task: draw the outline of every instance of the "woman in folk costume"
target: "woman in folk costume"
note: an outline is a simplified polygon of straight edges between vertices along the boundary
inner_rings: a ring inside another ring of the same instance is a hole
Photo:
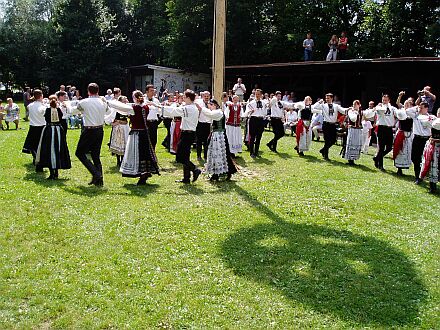
[[[172,154],[176,154],[177,152],[177,147],[180,140],[181,130],[181,124],[182,118],[180,117],[174,117],[170,128],[170,153]],[[180,105],[184,105],[183,96],[183,94],[179,94],[176,100],[171,106],[175,107],[179,107]]]
[[[116,156],[117,160],[117,166],[120,167],[121,165],[129,135],[130,129],[128,123],[128,116],[120,113],[116,111],[113,111],[109,118],[106,118],[106,122],[111,121],[112,128],[109,145],[109,149],[112,154]],[[117,101],[127,104],[128,100],[126,96],[119,96]]]
[[[58,169],[71,169],[71,162],[63,126],[63,114],[61,110],[58,106],[57,98],[54,94],[49,97],[50,103],[50,107],[46,108],[40,108],[40,111],[44,116],[47,125],[43,128],[39,142],[35,162],[37,167],[44,168],[49,168],[50,172],[49,180],[54,180],[58,178]]]
[[[121,164],[120,171],[123,177],[140,177],[136,185],[145,185],[148,178],[155,174],[159,174],[159,169],[155,152],[151,144],[147,126],[147,118],[149,109],[148,105],[144,105],[144,97],[142,91],[134,91],[133,96],[134,103],[131,107],[123,103],[115,101],[109,101],[110,107],[116,108],[118,112],[129,116],[131,127],[123,159]]]
[[[411,156],[412,152],[413,134],[413,119],[408,116],[406,110],[412,106],[411,100],[407,100],[404,104],[404,109],[399,109],[395,111],[396,116],[398,121],[398,130],[394,140],[393,149],[393,155],[394,165],[397,169],[397,175],[403,175],[402,169],[409,169],[412,163]]]
[[[298,109],[298,122],[296,128],[296,140],[297,144],[295,149],[300,156],[304,156],[304,151],[309,151],[312,139],[312,135],[311,122],[313,114],[311,110],[315,107],[312,104],[312,99],[310,96],[306,96],[303,102],[299,102],[295,104],[295,108]]]
[[[420,176],[421,181],[428,176],[430,184],[430,192],[434,194],[437,190],[437,184],[440,179],[440,118],[436,118],[432,123],[431,132],[431,137],[426,143],[425,148],[423,152],[423,157]]]
[[[226,174],[226,180],[230,180],[232,174],[236,173],[237,169],[230,152],[228,139],[225,130],[226,122],[226,118],[222,110],[220,110],[220,106],[216,100],[211,100],[208,105],[210,110],[198,106],[199,110],[205,115],[213,120],[213,122],[209,139],[206,168],[207,172],[211,175],[210,181],[219,181],[220,175]]]
[[[347,111],[347,116],[346,120],[348,128],[345,149],[343,153],[343,158],[347,160],[350,165],[355,165],[354,161],[359,159],[361,152],[363,143],[362,128],[362,121],[364,114],[361,108],[360,100],[355,100],[353,103],[353,107]]]
[[[225,109],[224,113],[226,118],[226,135],[229,143],[229,147],[231,154],[235,157],[237,153],[242,153],[242,143],[243,145],[241,126],[241,116],[243,112],[241,103],[239,101],[239,96],[235,95],[232,98],[233,102],[228,104]]]

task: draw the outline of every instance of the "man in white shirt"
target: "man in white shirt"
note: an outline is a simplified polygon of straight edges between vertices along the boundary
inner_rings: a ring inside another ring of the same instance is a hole
[[[89,97],[79,102],[76,111],[83,113],[84,125],[84,129],[80,137],[75,154],[78,158],[93,176],[92,181],[88,184],[93,184],[97,186],[103,186],[103,176],[102,165],[100,159],[100,153],[104,132],[103,128],[104,122],[104,118],[108,111],[108,106],[105,100],[99,96],[99,86],[95,83],[90,83],[88,86],[88,93]],[[90,153],[93,163],[87,158],[87,153]]]
[[[157,132],[159,123],[159,109],[153,105],[149,105],[149,110],[147,118],[147,126],[150,139],[153,149],[155,150],[157,142]],[[155,90],[153,85],[150,84],[146,86],[146,102],[152,102],[152,104],[159,104],[159,100],[155,96]]]
[[[263,96],[261,89],[257,89],[255,93],[255,99],[248,104],[246,112],[244,113],[244,117],[250,116],[249,125],[249,149],[251,158],[256,158],[258,155],[260,143],[264,129],[264,120],[267,115],[267,110],[266,106],[263,102],[262,96]]]
[[[199,111],[194,103],[195,97],[195,93],[191,90],[186,90],[184,96],[185,105],[181,106],[167,106],[163,107],[162,116],[175,117],[182,117],[181,127],[181,133],[177,148],[176,159],[177,162],[183,164],[183,179],[178,181],[186,184],[190,183],[190,177],[192,171],[193,173],[193,183],[197,180],[201,173],[201,170],[196,167],[194,163],[192,163],[190,159],[191,147],[194,141],[196,135],[196,131],[199,123]]]
[[[284,128],[285,116],[285,109],[294,108],[294,105],[290,103],[281,100],[282,96],[281,91],[276,91],[275,96],[270,100],[269,104],[271,111],[271,126],[273,130],[274,137],[267,145],[272,152],[277,152],[277,143],[285,134]]]
[[[390,105],[390,97],[386,94],[382,96],[382,103],[378,104],[375,109],[377,115],[376,124],[378,127],[377,135],[378,143],[378,151],[376,155],[373,159],[375,163],[375,167],[384,172],[383,163],[383,158],[392,150],[393,146],[393,128],[395,125],[395,111],[398,109]]]
[[[332,93],[325,94],[325,103],[321,102],[313,107],[312,110],[313,113],[321,113],[323,116],[323,123],[322,128],[325,142],[324,146],[320,151],[324,159],[329,160],[328,153],[329,155],[329,150],[336,142],[337,137],[338,117],[338,113],[346,115],[345,114],[348,108],[343,108],[339,105],[333,102],[334,97]]]
[[[234,94],[238,96],[240,102],[243,102],[245,93],[246,93],[246,88],[244,84],[242,82],[242,78],[238,78],[237,83],[234,85],[233,90]]]
[[[30,103],[28,106],[29,113],[28,116],[30,123],[29,129],[22,151],[24,153],[32,154],[35,164],[35,159],[42,131],[46,124],[44,116],[44,111],[40,110],[47,108],[43,103],[43,94],[41,90],[35,89],[33,93],[34,98],[34,102]],[[43,172],[43,168],[36,166],[36,172]]]
[[[208,144],[208,140],[211,130],[212,120],[201,112],[199,118],[196,133],[197,142],[196,143],[197,157],[198,161],[202,161],[202,148],[205,161],[207,158]],[[210,98],[210,92],[204,91],[201,95],[202,99],[197,99],[196,102],[200,107],[205,108],[209,110],[208,105]]]

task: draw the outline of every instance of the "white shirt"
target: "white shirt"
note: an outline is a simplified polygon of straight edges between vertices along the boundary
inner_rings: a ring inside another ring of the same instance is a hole
[[[344,108],[337,104],[333,103],[333,110],[331,111],[328,103],[314,103],[316,104],[312,106],[312,113],[321,113],[323,116],[323,120],[324,122],[335,123],[337,122],[338,112],[345,115],[345,114],[348,109],[349,108]]]
[[[72,109],[71,113],[74,114],[79,112],[83,113],[84,126],[88,127],[93,126],[100,126],[104,125],[105,121],[105,116],[111,113],[108,108],[108,104],[99,96],[91,96],[78,102],[77,107]]]
[[[212,119],[208,117],[202,112],[200,112],[199,120],[198,121],[202,123],[212,123]],[[201,107],[206,109],[209,110],[209,109],[205,103],[203,99],[198,99],[194,101]]]
[[[311,125],[312,127],[319,126],[317,127],[322,127],[323,121],[323,117],[321,113],[314,113],[312,117]]]
[[[286,116],[287,118],[287,122],[289,123],[293,123],[297,121],[298,119],[298,115],[296,111],[292,111],[292,112],[289,111]]]
[[[45,126],[46,124],[45,117],[44,119],[44,114],[46,107],[41,101],[35,101],[28,105],[30,126]]]
[[[419,113],[419,108],[417,105],[416,107],[412,107],[407,109],[406,110],[407,115],[413,119],[413,134],[425,137],[430,137],[431,135],[431,122],[437,118],[433,115],[425,114],[429,116],[429,121],[424,123],[421,122],[419,118],[420,114]]]
[[[244,118],[250,115],[252,117],[260,117],[262,118],[268,115],[267,114],[266,102],[263,100],[258,101],[255,99],[248,103],[247,108],[244,114]]]
[[[382,105],[375,108],[377,116],[376,123],[377,125],[382,126],[394,127],[395,123],[395,112],[398,109],[394,107],[389,104],[382,104]]]
[[[182,117],[181,126],[181,130],[192,131],[196,131],[197,126],[199,119],[199,111],[195,104],[188,104],[190,105],[177,106],[179,107],[171,106],[167,106],[163,107],[163,116],[172,117]]]
[[[204,108],[203,107],[201,111],[207,118],[208,116],[211,120],[216,121],[220,120],[223,116],[224,115],[223,111],[219,109],[215,110],[211,110]]]
[[[160,109],[152,105],[148,105],[149,111],[147,118],[148,121],[157,121],[160,113]],[[153,102],[156,104],[160,104],[159,100],[155,97],[153,97],[151,101],[147,98],[145,98],[145,101],[148,102]]]
[[[246,93],[246,89],[244,84],[242,83],[240,84],[236,83],[233,88],[233,91],[236,95],[241,96],[245,94]]]
[[[285,107],[287,109],[293,108],[293,104],[283,101],[278,101],[277,97],[275,96],[270,100],[269,104],[271,111],[271,117],[274,118],[284,118],[285,111]]]

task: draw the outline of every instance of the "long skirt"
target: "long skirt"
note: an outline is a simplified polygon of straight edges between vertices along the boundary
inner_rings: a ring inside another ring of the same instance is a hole
[[[311,145],[312,139],[312,135],[313,133],[311,128],[310,130],[310,121],[303,121],[298,123],[296,131],[297,136],[298,152],[310,151],[309,150]],[[302,128],[302,132],[299,132],[301,129]]]
[[[362,148],[362,152],[366,154],[368,153],[371,137],[370,135],[369,137],[369,132],[368,130],[366,131],[362,131],[362,139],[363,143]]]
[[[438,183],[440,178],[440,174],[439,170],[440,170],[439,164],[440,160],[440,142],[431,142],[429,139],[426,143],[425,148],[423,153],[423,157],[421,166],[422,170],[420,176],[421,179],[425,179],[423,178],[428,176],[429,182]]]
[[[180,139],[181,131],[180,127],[181,125],[181,121],[174,121],[171,123],[170,134],[170,153],[175,154],[177,153],[177,147]]]
[[[245,145],[248,145],[250,140],[250,132],[249,127],[250,119],[248,116],[245,120],[245,124],[244,137],[244,141]]]
[[[362,136],[362,130],[361,128],[357,128],[349,127],[348,129],[346,147],[344,157],[344,159],[349,160],[358,160],[360,157],[360,155],[363,143]]]
[[[123,159],[121,164],[120,171],[123,177],[139,177],[148,173],[153,174],[159,174],[159,169],[155,152],[151,144],[148,132],[147,130],[131,130],[128,139]]]
[[[243,144],[241,128],[240,126],[235,127],[237,126],[226,125],[225,130],[226,128],[226,135],[229,142],[229,148],[231,153],[234,154],[241,153],[242,151],[242,146]]]
[[[208,149],[206,168],[207,172],[212,175],[214,174],[218,175],[223,174],[233,174],[237,172],[237,169],[232,159],[231,154],[229,150],[229,144],[227,136],[225,132],[219,131],[221,132],[216,131],[211,133]]]
[[[396,168],[407,169],[411,166],[412,162],[411,158],[412,150],[413,136],[412,132],[404,132],[405,136],[403,143],[403,146],[399,153],[394,160],[394,165]]]
[[[35,164],[43,168],[56,169],[71,169],[71,162],[68,147],[66,141],[65,134],[61,124],[58,125],[48,125],[44,127],[40,139],[36,155]]]
[[[35,155],[37,151],[40,139],[42,132],[45,127],[46,126],[29,126],[29,130],[22,149],[22,152]]]
[[[115,155],[124,155],[126,146],[128,139],[130,130],[128,124],[114,123],[113,123],[109,146],[110,151]]]

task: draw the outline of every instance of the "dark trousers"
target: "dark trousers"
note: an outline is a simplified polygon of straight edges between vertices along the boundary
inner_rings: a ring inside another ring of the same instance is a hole
[[[261,117],[251,117],[249,123],[249,146],[250,154],[253,155],[258,155],[260,143],[264,129],[265,123],[263,118]]]
[[[197,157],[201,158],[202,151],[202,146],[203,148],[203,152],[205,160],[207,158],[208,144],[208,140],[210,133],[211,129],[211,125],[212,124],[208,123],[199,122],[196,129],[197,142],[196,147],[197,145]]]
[[[162,145],[168,149],[169,151],[170,147],[170,131],[172,120],[171,118],[164,118],[163,121],[165,127],[167,131],[167,134],[162,143]]]
[[[176,162],[183,164],[183,175],[184,175],[183,179],[186,181],[190,181],[190,175],[196,168],[195,164],[191,162],[190,158],[191,148],[194,141],[195,136],[195,132],[191,131],[181,131],[180,139],[178,143],[176,157]]]
[[[329,149],[336,143],[337,135],[337,125],[336,123],[324,122],[322,127],[323,135],[325,142],[323,148],[321,149],[321,153],[322,153],[324,157],[328,157]]]
[[[151,144],[154,150],[156,148],[157,140],[157,133],[159,122],[160,121],[156,120],[154,121],[147,121],[147,126]]]
[[[346,58],[346,49],[339,49],[338,52],[339,60],[345,60]]]
[[[273,130],[274,136],[274,138],[269,142],[269,146],[270,144],[275,151],[276,149],[278,140],[280,140],[285,134],[284,130],[284,126],[281,118],[271,118],[271,125]]]
[[[414,165],[414,170],[415,178],[418,179],[420,174],[421,168],[421,164],[425,145],[429,138],[430,137],[425,137],[417,135],[415,135],[413,140],[412,149],[411,159]]]
[[[100,159],[100,154],[101,148],[104,132],[102,127],[98,128],[93,128],[91,129],[85,128],[81,134],[77,147],[75,154],[77,157],[95,178],[100,178],[103,176],[102,167]],[[93,163],[87,158],[87,153],[90,153]]]
[[[378,142],[378,151],[376,157],[379,167],[383,167],[383,159],[391,150],[392,152],[393,144],[393,131],[392,127],[385,126],[383,125],[379,125],[378,128],[377,136]]]

